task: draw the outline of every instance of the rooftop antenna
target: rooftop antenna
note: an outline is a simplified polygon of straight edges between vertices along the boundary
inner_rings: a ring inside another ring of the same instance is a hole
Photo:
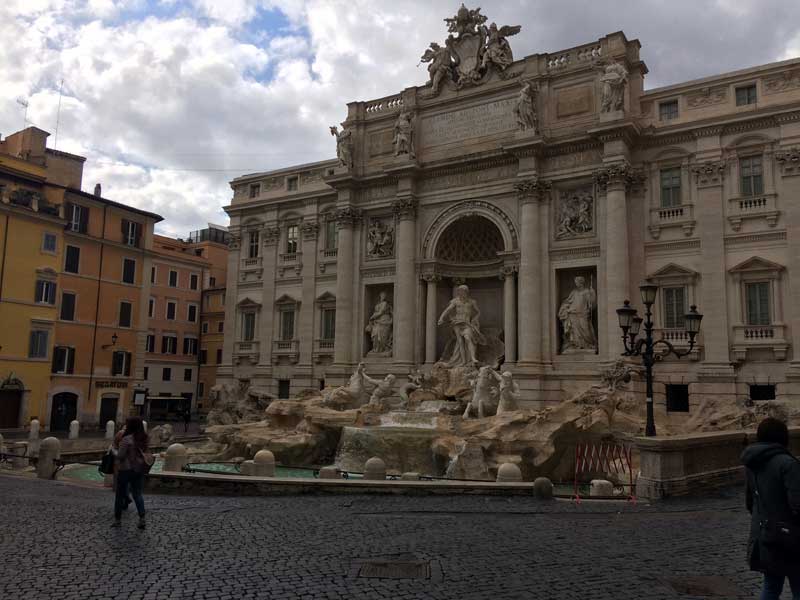
[[[57,119],[55,131],[54,149],[58,150],[57,149],[60,120],[60,114],[62,94],[64,80],[62,76],[59,87],[59,95],[57,113]]]
[[[24,107],[23,129],[25,129],[27,125],[27,112],[29,104],[27,100],[20,97],[21,98],[17,98],[16,102],[22,106]]]

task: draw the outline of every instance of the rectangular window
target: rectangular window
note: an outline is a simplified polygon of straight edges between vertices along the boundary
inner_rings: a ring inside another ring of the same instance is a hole
[[[162,335],[162,354],[177,354],[177,336],[173,335]]]
[[[193,290],[198,290],[199,278],[197,274],[191,274],[190,277],[190,289]]]
[[[150,280],[151,284],[155,284],[156,283],[157,275],[157,267],[152,265],[151,269],[151,273]]]
[[[143,370],[143,377],[145,380],[149,379],[149,367],[144,367]]]
[[[663,294],[664,312],[664,327],[670,329],[680,329],[684,328],[684,318],[686,311],[686,287],[666,287],[662,289]]]
[[[757,100],[756,85],[752,84],[750,85],[736,88],[735,92],[736,96],[736,105],[739,106],[755,104]]]
[[[681,168],[671,168],[660,170],[661,194],[661,207],[665,208],[670,207],[679,206],[682,204],[681,193]]]
[[[155,335],[153,334],[148,334],[146,338],[146,352],[150,353],[154,353],[155,351]]]
[[[218,324],[218,333],[223,333],[224,329],[224,323],[223,321],[219,321]]]
[[[335,337],[335,318],[336,312],[335,308],[326,308],[322,310],[322,322],[321,327],[322,339],[327,340],[333,340]]]
[[[132,305],[130,302],[123,301],[120,302],[119,321],[119,327],[131,327]]]
[[[176,316],[176,310],[177,304],[173,301],[168,301],[166,309],[166,320],[175,320]]]
[[[75,349],[70,347],[61,347],[57,346],[54,349],[51,373],[73,374],[74,370]]]
[[[754,401],[767,401],[776,399],[776,385],[754,384],[749,385],[750,399]]]
[[[280,324],[281,328],[280,333],[280,340],[287,341],[294,339],[295,310],[283,310],[280,314]]]
[[[56,290],[57,287],[55,281],[37,280],[35,290],[35,302],[53,305],[55,304]]]
[[[249,312],[251,313],[242,313],[242,341],[253,341],[255,338],[255,313]]]
[[[183,380],[186,382],[191,382],[192,380],[192,370],[191,368],[187,368],[185,369],[184,370],[184,375]]]
[[[29,358],[47,358],[47,349],[49,332],[44,330],[33,330],[30,332],[29,343]]]
[[[299,229],[297,225],[292,225],[287,228],[287,247],[286,252],[289,254],[293,254],[297,253],[298,249],[298,243]]]
[[[770,306],[770,282],[757,282],[755,283],[748,283],[745,285],[746,297],[746,303],[747,325],[768,325],[771,323]]]
[[[754,156],[740,159],[741,187],[741,194],[745,196],[759,195],[763,193],[763,181],[762,156]]]
[[[689,385],[670,384],[665,385],[666,391],[666,406],[667,412],[689,412]]]
[[[251,198],[255,198],[260,194],[261,188],[260,184],[256,183],[258,184],[251,184],[249,187],[249,197]]]
[[[183,354],[186,355],[193,356],[197,355],[197,339],[190,337],[184,337],[183,342]]]
[[[139,223],[134,222],[123,219],[121,224],[122,234],[122,242],[127,245],[137,247],[139,246],[141,227]]]
[[[149,319],[154,317],[155,307],[155,301],[154,297],[149,299],[148,308],[148,315]]]
[[[216,284],[216,278],[214,277],[209,277],[209,287],[213,288]]]
[[[217,349],[216,352],[216,364],[222,364],[222,349]]]
[[[178,287],[178,272],[173,270],[170,270],[169,275],[169,287]]]
[[[297,191],[298,189],[298,179],[297,175],[292,177],[287,177],[286,181],[287,191]]]
[[[248,258],[254,258],[258,257],[259,253],[259,231],[250,231],[248,238]]]
[[[286,379],[278,380],[278,399],[288,399],[290,396],[290,380]]]
[[[89,208],[74,204],[68,204],[67,209],[68,227],[72,232],[87,233],[88,230]]]
[[[197,321],[197,306],[193,304],[189,304],[187,308],[187,320],[193,323]]]
[[[64,272],[79,274],[80,249],[79,247],[67,245],[65,251],[65,261]]]
[[[123,274],[122,279],[124,283],[133,284],[135,283],[135,276],[136,264],[135,260],[125,258],[123,261]]]
[[[200,364],[204,365],[207,364],[207,349],[201,349],[200,352]]]
[[[131,368],[131,353],[123,351],[115,351],[112,356],[112,375],[119,375],[130,376]]]
[[[50,253],[55,253],[57,249],[57,239],[56,235],[51,233],[46,232],[43,234],[42,251]]]
[[[171,381],[171,368],[167,367],[166,367],[162,369],[162,380],[165,381]]]
[[[333,219],[328,219],[325,223],[325,250],[333,250],[337,248],[337,230],[336,221]]]
[[[672,100],[668,101],[659,103],[659,120],[664,121],[675,119],[679,116],[678,104],[678,100]]]
[[[66,321],[74,321],[75,309],[76,295],[74,293],[62,292],[62,298],[60,314],[60,319]]]
[[[204,384],[203,382],[199,382],[198,387],[198,394],[200,398],[204,397]],[[201,408],[201,405],[198,405],[198,408]]]
[[[209,326],[208,322],[203,322],[201,326],[201,331],[203,334],[207,334],[209,330]]]

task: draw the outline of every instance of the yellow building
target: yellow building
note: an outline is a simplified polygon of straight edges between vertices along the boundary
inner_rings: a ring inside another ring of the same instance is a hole
[[[0,284],[0,429],[24,427],[32,418],[41,418],[46,412],[46,402],[49,385],[55,325],[57,319],[58,281],[62,263],[64,220],[64,194],[67,187],[80,186],[83,158],[45,148],[47,132],[31,127],[0,141]]]

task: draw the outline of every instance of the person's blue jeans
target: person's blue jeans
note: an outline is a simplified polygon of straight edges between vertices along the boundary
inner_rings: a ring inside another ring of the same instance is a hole
[[[114,511],[116,520],[121,519],[122,512],[127,502],[128,491],[129,489],[140,517],[144,517],[145,510],[142,492],[143,488],[144,474],[131,470],[122,470],[117,473],[117,480]]]
[[[800,600],[800,573],[795,573],[789,576],[779,575],[773,575],[764,573],[764,583],[760,600],[780,600],[786,578],[788,579],[792,593],[792,600]]]

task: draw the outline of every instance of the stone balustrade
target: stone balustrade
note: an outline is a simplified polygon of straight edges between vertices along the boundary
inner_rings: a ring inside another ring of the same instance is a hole
[[[779,214],[776,205],[776,194],[761,194],[759,195],[730,198],[728,202],[728,219],[734,231],[739,231],[744,220],[749,219],[765,219],[767,225],[772,228],[776,226]]]
[[[786,339],[786,327],[782,322],[769,325],[733,325],[734,332],[732,349],[735,360],[740,361],[745,361],[748,349],[771,349],[776,360],[785,360],[789,345]]]
[[[299,348],[300,344],[299,340],[293,339],[295,340],[274,340],[272,346],[272,356],[273,362],[277,362],[281,358],[287,358],[291,362],[297,362],[299,359]]]

